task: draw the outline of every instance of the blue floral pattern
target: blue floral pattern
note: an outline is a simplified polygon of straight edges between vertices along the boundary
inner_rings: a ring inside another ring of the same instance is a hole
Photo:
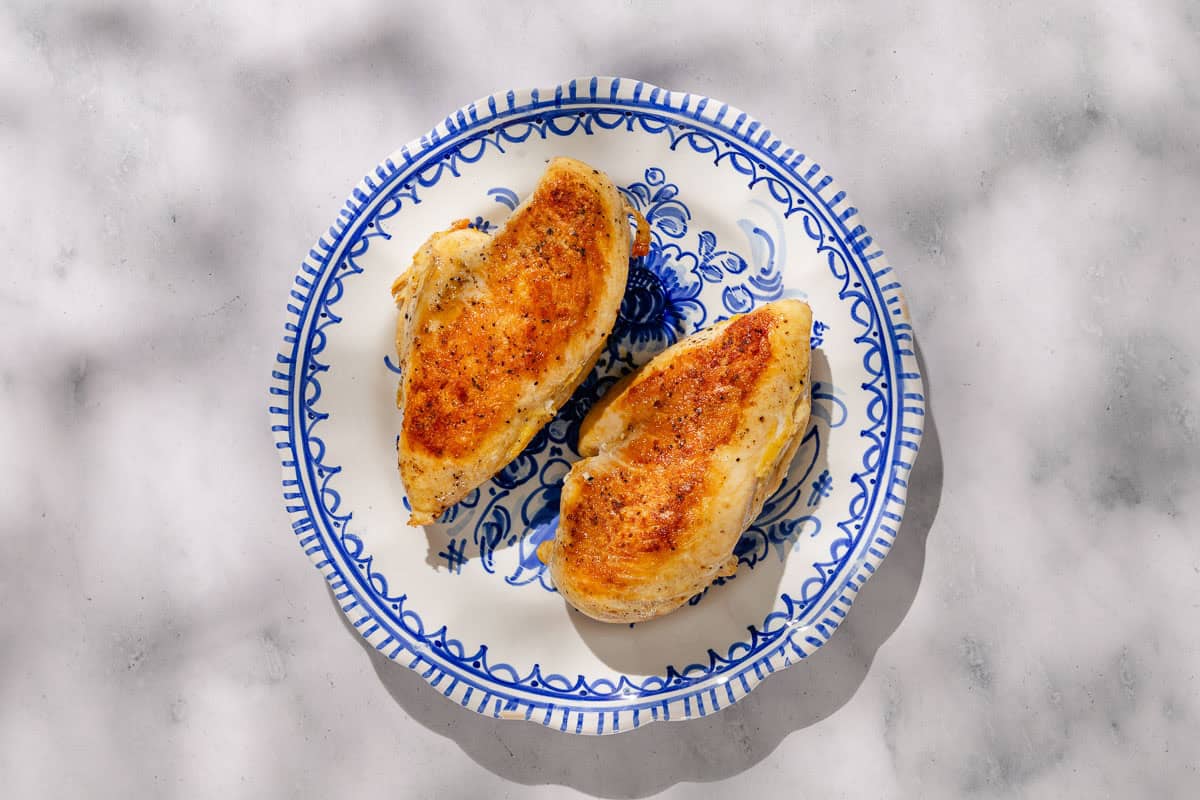
[[[490,233],[496,229],[495,225],[481,216],[477,216],[468,222],[468,227],[486,233]]]

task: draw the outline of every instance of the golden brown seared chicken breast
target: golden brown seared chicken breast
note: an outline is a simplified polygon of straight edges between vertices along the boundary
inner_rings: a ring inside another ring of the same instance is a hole
[[[400,311],[395,344],[402,371],[396,402],[404,414],[398,445],[399,470],[412,508],[411,524],[427,524],[507,464],[555,414],[592,367],[616,318],[626,284],[631,247],[630,227],[621,196],[605,174],[575,159],[552,159],[532,195],[523,202],[494,236],[467,228],[465,221],[430,237],[414,256],[412,267],[393,284],[392,294]]]
[[[782,300],[715,325],[669,348],[608,392],[583,422],[578,449],[585,458],[574,465],[564,481],[557,537],[542,551],[559,592],[575,608],[600,621],[635,622],[672,612],[715,579],[737,570],[732,548],[783,480],[807,426],[810,410],[810,308],[800,300]]]

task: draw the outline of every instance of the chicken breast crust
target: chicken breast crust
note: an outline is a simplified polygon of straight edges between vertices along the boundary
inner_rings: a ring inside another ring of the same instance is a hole
[[[621,195],[605,174],[575,159],[553,158],[534,191],[492,237],[458,222],[451,229],[433,234],[415,254],[411,268],[396,280],[391,291],[399,311],[395,345],[402,373],[396,401],[404,416],[397,444],[399,470],[412,510],[410,524],[427,525],[512,460],[553,416],[590,371],[616,319],[625,288],[631,249],[630,226]]]
[[[542,551],[557,589],[570,604],[591,618],[608,622],[637,622],[672,612],[718,577],[736,572],[735,544],[783,480],[806,429],[810,413],[810,351],[811,309],[800,300],[781,300],[723,322],[675,344],[609,391],[583,422],[578,446],[583,458],[568,472],[562,493],[558,534]]]

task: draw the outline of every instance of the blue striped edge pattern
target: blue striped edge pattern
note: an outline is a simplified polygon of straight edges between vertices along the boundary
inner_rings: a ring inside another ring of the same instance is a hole
[[[856,596],[891,548],[903,515],[909,474],[920,445],[925,409],[924,389],[914,353],[912,326],[899,282],[838,184],[805,154],[780,142],[762,124],[728,104],[627,79],[596,77],[573,80],[554,88],[502,92],[477,101],[448,116],[434,130],[398,150],[358,183],[328,231],[307,253],[289,293],[282,349],[273,364],[268,411],[283,472],[283,499],[299,544],[328,582],[343,612],[368,643],[387,657],[414,670],[449,699],[488,717],[529,720],[563,732],[590,734],[620,733],[655,721],[684,720],[710,715],[742,698],[770,674],[806,658],[827,641],[845,617]],[[590,121],[605,126],[619,115],[638,118],[643,130],[657,132],[678,124],[671,146],[686,143],[700,153],[717,139],[737,145],[729,163],[756,184],[762,182],[785,208],[785,216],[807,204],[815,206],[848,257],[844,294],[852,293],[869,303],[882,366],[868,386],[881,400],[882,416],[862,435],[879,441],[863,459],[883,477],[869,489],[862,481],[862,500],[870,511],[841,523],[849,543],[821,566],[824,582],[805,603],[780,595],[788,613],[742,657],[719,658],[706,670],[695,665],[651,691],[580,695],[534,690],[490,673],[466,669],[396,624],[395,609],[337,537],[339,517],[329,511],[330,480],[338,469],[322,465],[323,443],[310,430],[322,415],[304,393],[326,367],[315,358],[314,337],[324,338],[323,329],[340,321],[330,308],[327,289],[355,271],[345,252],[361,243],[365,219],[377,217],[386,198],[394,215],[404,201],[418,202],[417,191],[474,159],[462,146],[471,134],[490,133],[515,120],[529,120],[558,135],[568,135],[575,128],[559,128],[554,110],[588,108]],[[850,291],[851,271],[863,286]]]

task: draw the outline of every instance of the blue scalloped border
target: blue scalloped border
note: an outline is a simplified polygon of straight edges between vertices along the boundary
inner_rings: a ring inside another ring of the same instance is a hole
[[[820,167],[772,137],[762,125],[728,105],[623,79],[593,78],[561,85],[550,92],[506,92],[469,105],[385,161],[355,189],[335,223],[304,260],[292,291],[283,352],[272,375],[272,428],[283,459],[285,500],[301,545],[330,582],[340,604],[362,635],[390,657],[416,669],[444,694],[481,713],[534,720],[569,732],[614,733],[656,720],[703,716],[743,697],[763,676],[810,654],[834,632],[860,588],[889,550],[901,519],[908,474],[920,442],[924,397],[912,347],[912,332],[899,286],[862,225],[850,226],[857,211]],[[387,588],[341,537],[347,515],[337,514],[340,499],[328,483],[338,468],[323,465],[323,443],[309,432],[324,417],[315,407],[321,391],[316,375],[328,368],[316,358],[324,347],[324,328],[341,321],[329,308],[341,297],[341,279],[360,270],[352,262],[383,229],[366,229],[397,213],[405,199],[417,203],[419,187],[433,186],[447,169],[456,176],[458,163],[478,160],[492,143],[521,141],[533,133],[567,135],[588,124],[612,129],[637,123],[647,132],[672,134],[672,148],[685,142],[699,153],[714,153],[715,164],[725,158],[754,185],[763,182],[788,215],[800,211],[815,213],[837,233],[818,248],[827,252],[835,275],[839,258],[844,266],[843,296],[868,312],[860,342],[868,345],[864,363],[876,377],[862,388],[873,391],[883,408],[864,436],[875,440],[865,455],[859,498],[868,507],[842,524],[844,549],[831,553],[820,593],[799,606],[788,594],[781,595],[787,612],[770,615],[748,649],[736,643],[725,659],[710,651],[710,661],[636,686],[572,682],[563,676],[519,676],[506,665],[487,665],[486,647],[474,654],[448,652],[428,644],[447,646],[444,628],[413,640],[393,628],[388,618],[424,635],[421,619],[387,596]],[[866,531],[847,528],[856,518],[870,519]],[[844,569],[848,575],[837,591],[824,595]],[[520,137],[507,130],[516,122],[530,126]],[[871,491],[868,473],[885,474]],[[868,360],[878,351],[879,370],[872,370]],[[485,675],[465,662],[482,663]],[[877,516],[870,509],[882,498]],[[720,142],[732,146],[721,154]]]

